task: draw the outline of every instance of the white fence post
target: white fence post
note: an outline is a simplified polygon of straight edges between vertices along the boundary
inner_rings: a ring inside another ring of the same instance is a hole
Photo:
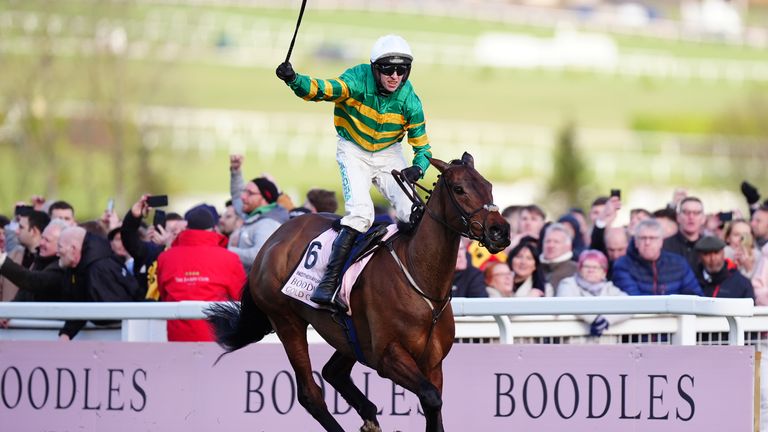
[[[149,319],[135,319],[133,320],[123,320],[121,330],[121,340],[125,342],[167,342],[167,329],[165,320]]]
[[[739,317],[727,316],[726,318],[729,323],[729,345],[744,345],[745,341],[743,323],[743,319]]]
[[[675,345],[696,345],[696,315],[678,315],[678,327],[677,331],[672,338],[672,343]]]

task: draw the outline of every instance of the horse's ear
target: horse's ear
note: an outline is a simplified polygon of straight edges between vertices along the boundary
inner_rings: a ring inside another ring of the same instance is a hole
[[[473,168],[474,168],[474,159],[472,155],[467,152],[464,152],[461,159],[465,164]]]
[[[435,158],[428,158],[428,159],[433,166],[438,169],[439,172],[444,172],[450,165],[443,161]]]

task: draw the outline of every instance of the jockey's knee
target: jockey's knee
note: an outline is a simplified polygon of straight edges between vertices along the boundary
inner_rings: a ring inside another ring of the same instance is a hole
[[[366,216],[358,215],[351,215],[344,216],[341,221],[342,225],[349,227],[355,230],[360,233],[366,233],[371,226],[373,218],[372,217],[368,218]]]

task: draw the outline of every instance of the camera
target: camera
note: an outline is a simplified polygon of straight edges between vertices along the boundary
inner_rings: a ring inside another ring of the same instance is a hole
[[[164,207],[168,205],[168,199],[167,195],[155,195],[147,197],[146,203],[150,207],[155,208],[160,207]]]
[[[723,223],[728,222],[733,220],[733,212],[731,211],[729,212],[718,212],[717,216],[720,222]]]

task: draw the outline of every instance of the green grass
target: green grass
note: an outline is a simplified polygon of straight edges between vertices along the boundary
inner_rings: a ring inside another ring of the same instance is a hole
[[[737,86],[718,83],[647,78],[635,79],[577,72],[521,71],[478,68],[435,67],[416,64],[411,78],[425,107],[428,122],[476,121],[538,125],[555,129],[572,120],[579,127],[604,128],[634,128],[647,131],[710,132],[714,119],[742,103],[750,95],[768,94],[766,84]],[[50,97],[49,102],[103,100],[115,93],[125,104],[174,106],[326,115],[331,136],[331,104],[303,102],[274,76],[274,68],[283,58],[260,58],[260,67],[246,68],[207,63],[171,63],[132,61],[96,68],[93,59],[53,57],[52,71],[46,80],[35,80],[33,57],[6,54],[0,55],[0,104],[6,112],[11,101],[33,95]],[[489,31],[512,31],[541,36],[551,36],[554,30],[459,19],[344,11],[331,12],[313,9],[310,2],[302,29],[333,29],[338,24],[359,26],[348,38],[391,32],[420,37],[431,31],[437,41],[444,34],[468,38]],[[228,192],[227,151],[219,149],[207,155],[160,146],[151,153],[149,166],[154,176],[150,192],[176,194]],[[96,216],[117,187],[111,173],[112,162],[103,148],[71,148],[64,143],[56,153],[62,167],[55,181],[58,196],[72,201],[86,216]],[[36,2],[0,0],[0,8],[39,10],[43,7],[61,14],[82,14],[95,17],[143,17],[152,11],[186,11],[197,16],[199,12],[212,11],[288,24],[291,29],[299,6],[282,9],[129,5],[109,2]],[[312,186],[338,190],[338,172],[331,156],[335,150],[328,147],[326,159],[298,164],[280,152],[273,160],[260,160],[256,152],[247,152],[246,175],[250,177],[269,170],[297,200]],[[15,155],[9,144],[0,143],[0,214],[16,200],[46,190],[48,168],[36,154]],[[712,44],[677,43],[636,37],[614,36],[622,50],[663,52],[681,57],[765,61],[768,56],[763,51]],[[297,71],[322,78],[336,76],[351,64],[314,59],[301,32],[293,60]],[[139,195],[139,161],[134,153],[125,156],[126,185],[124,199],[130,201]],[[505,182],[527,177],[542,181],[527,163],[517,171],[497,167],[486,173],[493,181]],[[616,154],[616,166],[634,168],[622,178],[596,180],[624,185],[648,181],[625,155]],[[517,158],[519,149],[500,154],[498,149],[483,149],[477,160]],[[545,158],[547,149],[525,149],[525,158]],[[458,157],[445,154],[440,142],[432,143],[440,157]],[[719,177],[705,176],[702,186],[723,180]],[[138,144],[134,136],[130,143],[133,149]]]
[[[569,119],[581,126],[613,128],[632,127],[637,117],[679,117],[706,119],[716,116],[755,92],[766,92],[765,86],[733,86],[695,81],[662,80],[649,78],[633,79],[572,72],[568,73],[480,69],[455,69],[423,66],[414,68],[411,79],[424,105],[428,118],[446,120],[470,120],[558,126]],[[124,68],[129,82],[122,89],[123,99],[127,104],[179,106],[275,112],[328,113],[330,122],[331,104],[307,103],[294,96],[290,90],[275,77],[272,69],[231,67],[218,65],[180,63],[169,65],[132,61]],[[57,90],[59,99],[90,100],[93,93],[94,78],[85,72],[82,59],[59,59],[55,61],[67,85]],[[294,63],[297,71],[324,78],[336,76],[346,68],[347,64],[315,61],[307,57],[298,57]],[[1,65],[20,65],[23,59],[7,58]],[[109,77],[101,75],[100,80],[108,87],[114,86]]]

